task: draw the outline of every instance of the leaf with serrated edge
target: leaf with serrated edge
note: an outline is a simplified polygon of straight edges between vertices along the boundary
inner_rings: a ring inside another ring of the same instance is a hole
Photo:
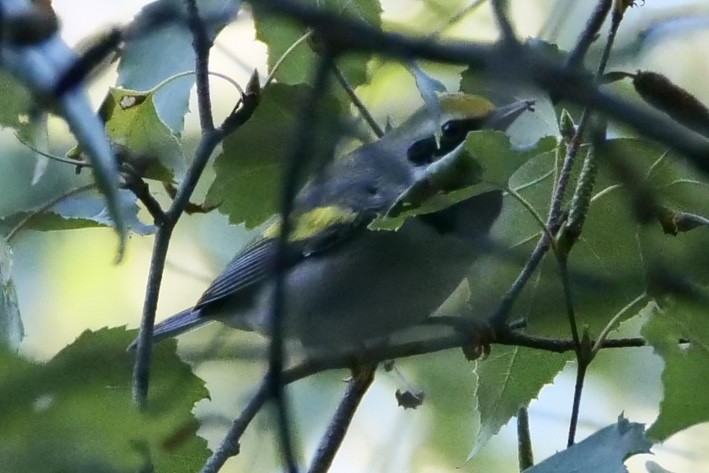
[[[655,306],[642,330],[642,334],[653,347],[656,353],[661,356],[665,364],[662,375],[663,397],[658,418],[648,430],[648,436],[659,441],[665,440],[674,433],[699,423],[709,421],[709,396],[704,395],[706,388],[706,381],[709,377],[709,325],[707,321],[706,303],[702,301],[695,302],[670,300],[663,303],[662,308]],[[689,340],[689,344],[678,344],[680,338]]]
[[[199,469],[208,455],[205,441],[196,435],[197,423],[191,411],[195,403],[208,395],[204,384],[175,353],[176,344],[173,340],[155,346],[152,363],[150,402],[144,410],[137,410],[132,398],[131,380],[134,355],[124,349],[135,336],[135,331],[116,328],[83,333],[79,338],[46,363],[32,363],[19,356],[0,351],[0,417],[4,420],[0,435],[0,457],[5,471],[37,472],[50,471],[109,471],[118,473],[144,471],[147,463],[151,463],[155,471],[193,472]]]
[[[489,440],[495,434],[516,414],[520,407],[527,406],[531,400],[535,399],[542,387],[550,383],[563,368],[567,361],[573,358],[571,354],[555,354],[517,347],[500,346],[495,348],[487,359],[478,361],[476,367],[478,378],[476,393],[480,422],[475,444],[468,458],[475,456]]]
[[[268,49],[268,66],[270,72],[277,62],[288,49],[306,32],[306,28],[285,17],[276,16],[268,11],[262,12],[255,7],[254,12],[254,20],[257,39],[265,43]],[[284,84],[301,84],[309,82],[312,68],[316,57],[309,44],[299,44],[280,65],[275,74],[275,79]],[[379,27],[382,23],[380,18],[382,10],[378,0],[362,0],[354,2],[342,2],[335,0],[319,1],[309,0],[304,3],[316,7],[333,11],[333,13],[365,22],[375,27]],[[353,87],[363,84],[367,78],[367,65],[369,55],[346,55],[338,60],[338,66]]]

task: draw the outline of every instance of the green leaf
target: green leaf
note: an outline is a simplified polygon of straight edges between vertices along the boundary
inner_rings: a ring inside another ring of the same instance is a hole
[[[507,186],[510,178],[525,162],[537,155],[553,150],[556,144],[556,138],[548,136],[541,139],[530,149],[520,150],[514,149],[506,133],[498,131],[480,131],[469,134],[465,149],[474,160],[479,164],[483,171],[482,181],[500,186]]]
[[[303,101],[311,91],[308,85],[293,86],[275,83],[263,90],[261,102],[249,121],[236,132],[226,137],[223,144],[222,152],[215,160],[216,177],[207,194],[205,205],[210,206],[218,205],[220,212],[228,215],[231,223],[244,223],[250,228],[262,223],[277,211],[278,196],[281,188],[281,172],[297,141],[295,131],[298,123],[305,118],[299,116]],[[322,154],[329,152],[333,138],[326,130],[318,134],[315,142],[314,158],[310,159],[311,166],[321,162],[321,158],[331,158]],[[327,96],[318,99],[322,109],[318,113],[327,117],[332,116],[332,120],[323,119],[321,123],[337,123],[340,112],[339,104],[331,97]]]
[[[487,130],[471,132],[467,137],[465,151],[441,166],[432,166],[433,172],[424,179],[417,181],[398,198],[385,217],[378,219],[370,225],[372,229],[398,229],[405,219],[413,216],[435,212],[461,201],[493,189],[506,188],[509,178],[525,162],[534,156],[548,151],[554,147],[556,139],[552,137],[546,137],[538,141],[534,147],[526,150],[514,150],[505,132]]]
[[[706,381],[709,377],[709,327],[705,300],[695,302],[673,298],[654,308],[642,330],[642,334],[653,347],[656,353],[661,356],[665,364],[662,376],[663,394],[659,416],[648,431],[648,436],[653,439],[662,441],[679,431],[699,423],[709,421],[709,397],[704,394],[706,390]],[[688,344],[677,343],[681,339],[689,340]]]
[[[179,141],[158,115],[155,106],[155,91],[142,92],[111,86],[109,93],[100,107],[99,114],[105,121],[107,134],[118,150],[118,156],[121,161],[128,162],[138,175],[151,179],[169,181],[177,174],[182,173],[185,165]]]
[[[487,359],[476,362],[476,371],[478,378],[476,393],[480,422],[474,446],[469,455],[469,459],[476,455],[488,441],[495,434],[517,413],[520,407],[528,406],[531,400],[535,398],[543,387],[552,382],[554,378],[563,368],[568,360],[574,358],[572,354],[555,354],[518,347],[496,346]]]
[[[629,457],[638,454],[650,452],[651,442],[644,436],[644,424],[630,422],[621,415],[617,423],[600,430],[584,440],[524,471],[528,473],[560,473],[564,472],[585,473],[626,473],[627,470],[623,463]]]
[[[162,343],[154,348],[150,403],[144,411],[140,412],[131,399],[131,375],[134,355],[124,350],[136,333],[119,328],[85,333],[45,364],[37,364],[7,352],[0,353],[0,415],[3,419],[3,428],[0,434],[0,460],[7,471],[21,471],[27,473],[53,471],[91,472],[126,472],[145,471],[146,465],[152,464],[154,471],[187,472],[197,471],[208,455],[205,441],[196,436],[197,423],[191,412],[194,403],[208,395],[204,385],[176,355],[174,342]]]
[[[187,21],[172,21],[167,24],[162,22],[159,28],[152,27],[143,34],[134,35],[128,39],[122,51],[118,69],[119,76],[117,84],[128,89],[139,90],[149,90],[165,80],[180,73],[195,70],[195,56],[192,44],[193,38]],[[156,92],[155,105],[158,114],[167,126],[179,135],[183,128],[183,118],[188,109],[189,93],[195,82],[195,75],[188,75],[165,85]],[[204,24],[208,36],[213,39],[238,11],[241,2],[233,0],[197,0],[196,4],[201,17],[212,20]],[[146,5],[134,19],[137,26],[144,22],[148,24],[164,15],[179,15],[179,18],[186,18],[185,2],[181,0],[157,0]]]
[[[95,192],[85,192],[61,200],[47,209],[42,209],[20,211],[0,218],[0,228],[6,231],[29,217],[22,228],[43,231],[67,230],[96,227],[112,227],[113,223],[107,211],[105,199]],[[138,218],[138,208],[135,195],[127,190],[120,190],[118,196],[119,205],[125,216],[127,227],[136,233],[141,235],[152,234],[155,230],[153,226],[144,224]]]
[[[24,335],[24,329],[19,309],[16,291],[14,284],[11,278],[12,266],[12,252],[11,248],[4,238],[0,238],[0,347],[4,346],[12,350],[16,351]]]
[[[264,11],[254,8],[254,17],[257,39],[265,43],[268,49],[268,67],[271,72],[276,63],[293,44],[306,33],[306,28],[291,20],[281,16],[274,15],[269,11]],[[305,0],[301,3],[309,6],[329,10],[338,15],[365,22],[371,26],[379,28],[381,24],[380,18],[382,10],[378,0],[356,0],[345,2],[334,0]],[[291,52],[287,58],[279,67],[274,76],[277,81],[284,84],[300,84],[309,82],[313,65],[316,57],[310,44],[300,44]],[[356,87],[366,81],[369,55],[348,55],[338,60],[338,65],[352,86]],[[314,39],[315,45],[319,39]]]

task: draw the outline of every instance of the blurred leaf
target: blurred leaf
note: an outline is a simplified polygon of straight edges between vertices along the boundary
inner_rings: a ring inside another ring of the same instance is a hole
[[[441,107],[436,93],[442,93],[446,92],[446,88],[443,83],[426,73],[415,61],[412,60],[407,63],[407,67],[410,72],[414,76],[417,88],[424,102],[428,114],[433,117],[435,123],[441,124]],[[440,139],[438,128],[436,139]]]
[[[673,298],[654,308],[642,330],[642,334],[666,363],[662,375],[663,394],[659,416],[648,431],[648,436],[661,442],[679,431],[699,423],[709,421],[709,397],[702,394],[706,391],[706,381],[709,377],[709,319],[706,300],[698,301],[679,300]],[[679,344],[680,339],[688,340],[689,344]]]
[[[480,423],[473,448],[469,455],[469,459],[476,455],[488,441],[495,434],[517,413],[520,407],[528,406],[531,400],[536,398],[539,392],[545,385],[550,383],[567,362],[573,358],[573,353],[557,354],[517,347],[496,346],[488,358],[477,362],[476,371],[478,378],[476,394],[480,419]]]
[[[11,278],[12,266],[12,249],[4,238],[0,238],[0,347],[8,348],[16,351],[24,335],[24,329],[19,309],[16,291],[14,284]]]
[[[133,354],[126,352],[125,347],[135,337],[135,332],[118,328],[86,332],[47,363],[37,364],[6,352],[0,353],[0,412],[4,426],[0,434],[0,459],[5,470],[27,473],[54,471],[91,472],[127,472],[144,471],[149,463],[158,472],[193,472],[198,470],[208,455],[205,441],[196,436],[197,423],[191,412],[195,402],[208,396],[204,385],[175,354],[175,342],[161,343],[154,348],[150,403],[144,411],[140,412],[132,401],[131,380]]]
[[[585,473],[626,473],[627,470],[623,462],[631,456],[643,453],[649,453],[652,443],[644,436],[644,425],[630,422],[621,415],[616,423],[598,431],[584,440],[554,455],[542,462],[524,471],[528,473],[560,473],[564,472]]]
[[[5,233],[24,219],[31,217],[22,228],[43,231],[65,230],[95,227],[113,227],[112,221],[106,207],[105,200],[95,192],[85,192],[61,200],[46,210],[39,209],[35,210],[20,211],[0,218],[0,227]],[[119,202],[126,219],[127,226],[134,232],[141,235],[152,234],[155,230],[153,226],[142,223],[138,218],[138,208],[135,195],[127,190],[119,190]]]
[[[125,224],[118,201],[119,171],[102,125],[93,112],[84,88],[78,86],[68,90],[51,102],[53,111],[64,118],[91,162],[92,171],[98,188],[104,195],[119,238],[118,261],[122,257],[126,241],[126,233]],[[55,33],[38,43],[30,45],[17,45],[2,43],[2,67],[31,91],[34,97],[49,97],[53,95],[55,86],[67,70],[77,59],[77,53],[69,47],[59,35]],[[26,5],[22,2],[7,6],[3,14],[23,9]]]
[[[291,155],[298,138],[294,135],[298,122],[305,118],[299,116],[303,101],[310,92],[309,86],[302,85],[294,86],[275,83],[263,90],[261,102],[250,120],[236,132],[226,137],[223,144],[222,152],[215,160],[216,177],[207,194],[205,206],[219,206],[220,212],[228,215],[231,223],[244,223],[250,228],[262,223],[277,211],[278,196],[281,188],[281,173],[286,161]],[[309,159],[311,167],[321,162],[320,157],[329,152],[332,136],[318,129],[319,134],[315,141],[314,158]],[[320,112],[333,119],[321,121],[334,125],[340,112],[339,104],[330,97],[320,97],[319,102],[323,108]]]
[[[300,38],[306,33],[306,28],[295,22],[280,16],[274,15],[269,11],[262,11],[254,7],[254,17],[257,39],[265,43],[268,49],[268,67],[271,72],[276,63],[287,50]],[[380,18],[382,10],[378,0],[356,0],[345,2],[334,0],[303,0],[303,4],[332,11],[333,13],[361,21],[378,28],[381,24]],[[309,44],[301,44],[291,52],[287,58],[279,67],[275,74],[275,79],[279,82],[285,84],[300,84],[309,82],[312,69],[315,59],[315,54]],[[356,87],[366,81],[367,63],[370,55],[348,55],[337,60],[338,65],[352,86]],[[345,42],[347,35],[343,35]]]
[[[195,70],[195,56],[192,44],[193,38],[187,21],[172,21],[166,24],[158,20],[163,16],[173,14],[186,19],[185,1],[181,0],[157,0],[147,5],[139,12],[134,21],[135,25],[159,23],[160,27],[148,26],[148,31],[130,38],[123,49],[118,68],[119,75],[117,84],[128,89],[139,90],[149,90],[168,78],[180,73]],[[194,74],[173,81],[156,91],[155,98],[155,106],[158,114],[164,123],[174,132],[179,135],[183,128],[184,116],[188,109],[189,93],[195,82]],[[217,34],[236,14],[240,6],[240,2],[235,0],[197,0],[197,7],[201,18],[210,19],[205,24],[208,36],[213,39]]]

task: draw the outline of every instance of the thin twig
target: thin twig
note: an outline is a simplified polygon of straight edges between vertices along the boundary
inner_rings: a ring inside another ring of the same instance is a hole
[[[269,392],[276,405],[279,430],[279,438],[285,463],[289,471],[293,473],[298,471],[292,445],[286,400],[284,396],[282,377],[284,353],[283,346],[283,318],[286,311],[285,288],[285,277],[289,235],[291,224],[290,216],[294,205],[294,199],[304,166],[310,156],[318,114],[316,112],[318,98],[325,93],[328,83],[327,78],[332,58],[326,53],[318,57],[314,74],[313,87],[302,107],[297,135],[298,141],[290,158],[287,162],[281,194],[280,210],[281,224],[275,259],[276,269],[274,280],[274,288],[269,321],[270,323],[269,332],[271,339],[269,354]]]
[[[11,229],[5,237],[5,239],[8,243],[12,241],[15,236],[35,217],[41,214],[60,202],[75,195],[85,191],[95,189],[96,185],[92,183],[72,189],[54,198],[37,208],[32,210]]]
[[[577,371],[574,393],[568,436],[567,447],[572,446],[575,442],[575,437],[580,409],[581,398],[587,370],[588,366],[588,363],[579,361]]]
[[[222,440],[219,446],[213,453],[202,468],[201,473],[215,473],[219,472],[224,464],[229,458],[238,454],[240,449],[239,441],[241,437],[250,423],[269,398],[269,383],[267,375],[260,384],[258,389],[250,398],[249,402],[239,415],[233,422],[226,435]]]
[[[519,472],[523,471],[533,466],[534,462],[529,422],[529,416],[527,407],[522,407],[518,410],[517,417],[518,456]]]
[[[632,126],[644,136],[658,141],[687,156],[699,170],[709,173],[709,141],[686,130],[669,119],[649,112],[647,108],[601,90],[594,78],[571,71],[565,67],[566,61],[560,61],[529,45],[521,44],[516,48],[503,47],[498,44],[485,44],[466,41],[433,41],[425,37],[410,37],[396,33],[384,32],[364,22],[298,2],[286,0],[262,0],[258,5],[274,14],[291,18],[317,30],[319,34],[350,52],[374,52],[384,56],[405,59],[415,58],[445,63],[469,65],[472,69],[496,69],[498,81],[524,80],[573,103],[592,106],[609,117]],[[515,68],[499,68],[500,54],[505,54],[505,64],[514,64]]]
[[[21,138],[21,136],[16,131],[15,135],[16,139],[23,145],[35,153],[46,158],[62,163],[66,164],[70,164],[78,168],[87,167],[91,168],[91,164],[87,161],[64,158],[57,156],[51,154],[40,150],[35,147]]]
[[[502,0],[492,0],[491,3],[493,12],[499,28],[500,30],[502,41],[508,43],[513,44],[517,43],[516,36],[513,28],[508,17]]]
[[[576,45],[570,53],[567,59],[567,67],[571,69],[575,68],[581,65],[586,54],[591,45],[595,40],[607,16],[612,4],[612,0],[599,0],[594,11],[581,34],[577,40]]]
[[[571,335],[575,345],[577,348],[577,357],[581,348],[581,341],[578,330],[575,311],[571,289],[568,267],[567,255],[557,255],[560,271],[567,316]]]
[[[592,148],[584,160],[583,167],[578,179],[572,202],[570,221],[562,233],[563,247],[563,254],[558,254],[571,333],[576,345],[577,371],[568,437],[568,447],[574,444],[585,378],[589,366],[603,342],[622,315],[644,297],[637,298],[617,313],[605,327],[596,342],[592,345],[588,340],[588,335],[584,332],[584,340],[580,341],[574,310],[568,272],[568,255],[579,238],[589,208],[597,170],[596,162],[597,154]],[[600,78],[603,74],[623,15],[622,11],[616,8],[613,12],[611,26],[601,59],[597,68],[596,77]],[[583,139],[586,125],[590,119],[593,107],[586,104],[577,128],[567,151],[567,159],[571,152],[577,153],[579,144]],[[612,1],[600,0],[595,11],[586,29],[595,28],[597,32],[608,13]],[[568,60],[571,67],[577,66],[572,61],[581,61],[585,52],[581,50],[581,40]],[[600,136],[594,137],[594,148],[605,139],[605,128]],[[563,194],[559,197],[563,199]]]
[[[249,88],[242,100],[242,106],[228,117],[219,129],[204,132],[195,152],[195,156],[190,165],[169,209],[165,213],[164,219],[157,229],[152,254],[136,351],[136,359],[133,371],[133,398],[140,407],[146,404],[149,385],[149,367],[151,354],[152,336],[158,298],[172,230],[182,215],[212,153],[227,133],[232,132],[250,118],[259,102],[258,95],[249,94]]]
[[[153,218],[154,223],[159,226],[165,221],[165,213],[160,204],[150,192],[150,189],[147,183],[139,176],[130,172],[124,173],[125,187],[131,191],[143,204]]]
[[[136,403],[142,407],[146,404],[149,385],[149,366],[151,354],[152,335],[157,305],[168,248],[173,229],[183,212],[208,160],[217,144],[223,139],[223,135],[215,129],[204,133],[195,153],[195,156],[177,193],[169,209],[165,214],[164,221],[157,229],[154,242],[139,333],[136,354],[136,360],[133,372],[133,396]]]
[[[332,66],[332,70],[337,80],[345,91],[354,105],[378,138],[380,138],[384,135],[384,131],[378,124],[367,108],[362,102],[356,94],[353,88],[341,70],[333,60]]]
[[[433,39],[439,37],[444,31],[457,23],[463,19],[471,12],[476,9],[489,0],[473,0],[470,4],[463,8],[459,11],[449,17],[445,25],[429,35],[428,34],[428,38]]]
[[[611,18],[611,25],[606,43],[597,70],[597,75],[598,77],[602,76],[606,68],[619,26],[623,16],[620,10],[614,8]]]
[[[403,343],[398,345],[373,347],[364,352],[356,350],[310,358],[282,372],[282,383],[286,385],[322,372],[339,369],[350,369],[353,359],[358,359],[361,363],[373,365],[388,360],[423,355],[454,348],[458,348],[469,342],[469,337],[464,334],[455,333],[448,336],[421,341]],[[217,473],[229,457],[239,453],[239,441],[249,424],[268,400],[270,396],[269,380],[266,376],[241,413],[233,422],[227,434],[207,462],[201,473]],[[493,343],[537,349],[554,353],[563,353],[574,350],[575,346],[573,340],[562,340],[531,336],[513,331],[497,333],[497,338]],[[602,345],[601,349],[643,347],[647,345],[646,341],[639,337],[606,340]]]
[[[214,130],[208,73],[209,67],[209,59],[212,42],[208,35],[204,24],[200,17],[196,0],[185,0],[189,19],[188,23],[193,37],[193,48],[195,55],[196,87],[198,98],[199,115],[201,128],[203,132]]]
[[[362,366],[356,370],[348,384],[347,389],[316,451],[315,456],[311,463],[309,473],[324,473],[328,471],[336,454],[342,443],[353,418],[360,403],[374,379],[375,366]]]
[[[505,327],[508,316],[517,298],[521,293],[529,280],[542,260],[549,248],[550,242],[545,233],[543,233],[518,276],[503,296],[495,312],[490,318],[490,322],[494,328]]]

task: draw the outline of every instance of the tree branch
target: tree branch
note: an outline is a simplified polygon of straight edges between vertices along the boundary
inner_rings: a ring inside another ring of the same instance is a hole
[[[282,380],[284,386],[322,372],[338,369],[350,369],[354,359],[365,365],[374,365],[387,360],[423,355],[453,348],[459,348],[470,342],[470,338],[464,334],[455,333],[448,336],[421,341],[410,342],[389,346],[382,346],[370,348],[365,351],[349,351],[318,357],[311,357],[300,363],[283,371]],[[230,456],[238,454],[240,438],[250,423],[269,398],[270,392],[268,377],[265,377],[245,408],[235,420],[219,446],[208,460],[201,473],[216,473]],[[512,331],[497,333],[493,343],[504,345],[526,347],[556,353],[562,353],[575,350],[574,340],[562,340],[531,336]],[[605,340],[601,345],[601,349],[637,347],[647,346],[646,341],[640,337],[613,339]]]
[[[214,130],[209,82],[209,58],[212,42],[208,35],[203,22],[200,17],[197,5],[195,0],[185,0],[189,19],[188,22],[193,38],[193,49],[195,53],[195,62],[196,84],[200,121],[203,132]]]
[[[345,435],[360,403],[374,379],[375,366],[363,366],[353,371],[353,375],[348,384],[347,389],[337,409],[325,434],[322,438],[310,467],[309,473],[324,473],[328,471],[337,452],[342,444]]]
[[[374,52],[387,56],[407,59],[414,57],[445,63],[468,65],[472,68],[495,71],[497,80],[512,82],[522,81],[536,85],[560,98],[581,105],[589,105],[613,118],[629,125],[645,136],[656,140],[688,157],[698,169],[709,174],[709,141],[679,126],[673,121],[647,108],[601,91],[595,79],[583,70],[567,68],[566,62],[553,57],[529,44],[521,45],[517,48],[506,48],[501,45],[454,41],[435,41],[428,38],[407,37],[396,33],[383,32],[363,22],[337,15],[330,12],[287,0],[263,0],[257,3],[259,8],[266,8],[275,15],[287,16],[315,29],[329,41],[349,51]],[[514,64],[514,67],[500,67],[500,57],[505,57],[504,64]]]

